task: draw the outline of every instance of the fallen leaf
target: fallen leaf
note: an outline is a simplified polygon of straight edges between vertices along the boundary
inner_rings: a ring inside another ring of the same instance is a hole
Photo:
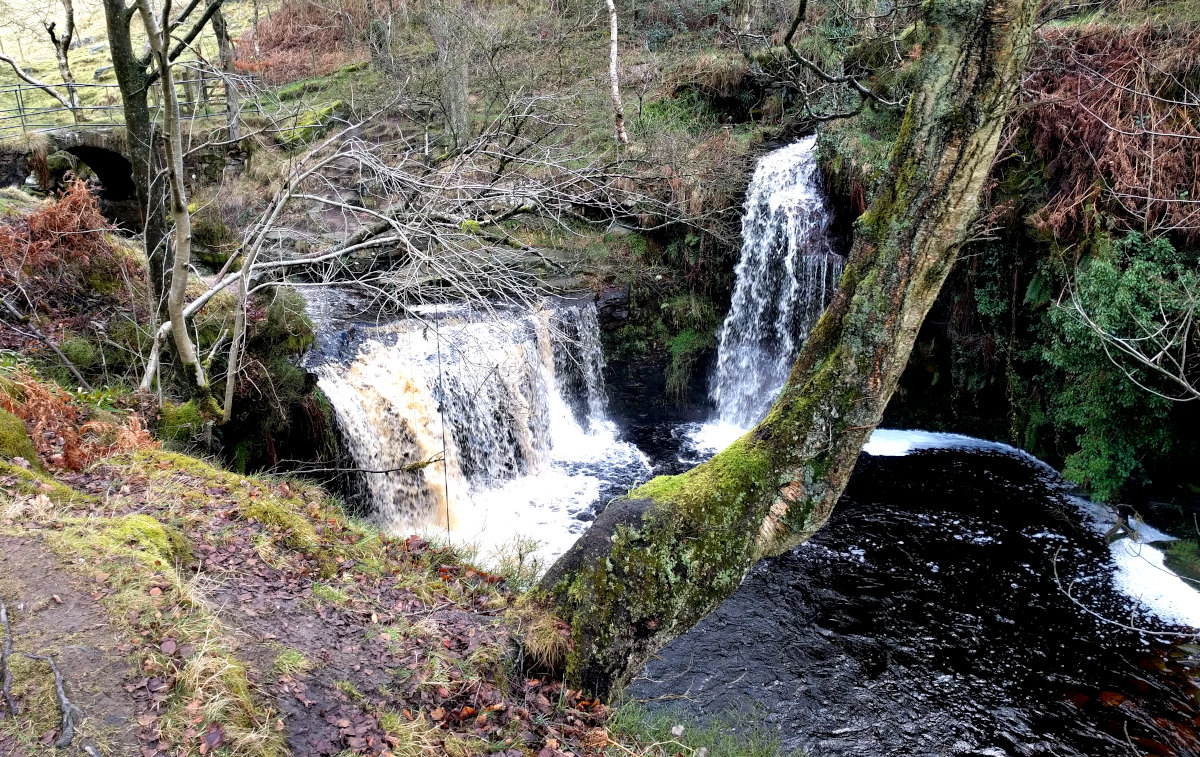
[[[210,723],[203,737],[203,742],[211,749],[216,749],[223,743],[225,735],[223,727],[216,723]]]
[[[440,721],[445,718],[446,712],[444,708],[439,706],[431,711],[430,714],[431,719],[435,721]]]

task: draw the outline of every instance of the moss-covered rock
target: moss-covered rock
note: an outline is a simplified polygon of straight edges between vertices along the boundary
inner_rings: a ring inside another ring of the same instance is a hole
[[[34,446],[22,419],[8,411],[0,410],[0,455],[6,459],[11,460],[19,457],[27,461],[40,471],[41,465]]]
[[[288,149],[296,149],[312,143],[323,134],[329,128],[336,113],[340,111],[343,103],[339,100],[322,107],[309,109],[298,115],[295,123],[292,127],[282,130],[277,134],[276,139],[281,146]]]
[[[157,428],[157,436],[165,442],[178,445],[187,445],[198,441],[206,435],[215,421],[222,414],[211,397],[206,400],[194,399],[182,404],[175,404],[168,401],[160,406]]]
[[[315,338],[312,321],[307,315],[304,297],[293,287],[279,287],[274,292],[266,309],[266,319],[253,326],[251,351],[261,356],[274,357],[298,354],[312,344]]]

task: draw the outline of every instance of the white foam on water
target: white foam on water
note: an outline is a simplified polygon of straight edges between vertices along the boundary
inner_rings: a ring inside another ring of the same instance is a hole
[[[1023,455],[1022,451],[1008,445],[957,434],[919,430],[875,429],[863,448],[863,452],[875,456],[903,456],[922,449],[993,449]]]
[[[1110,545],[1110,550],[1117,567],[1114,582],[1118,589],[1136,601],[1163,621],[1180,625],[1200,628],[1200,592],[1164,565],[1164,552],[1148,544],[1122,539]]]
[[[1137,521],[1130,523],[1137,535],[1119,539],[1108,545],[1115,565],[1114,586],[1162,621],[1179,625],[1200,628],[1200,587],[1180,577],[1165,565],[1165,552],[1148,542],[1168,542],[1176,539],[1150,525]],[[1104,536],[1116,522],[1116,514],[1112,509],[1081,497],[1070,497],[1071,500],[1083,515],[1085,520],[1098,535]]]
[[[696,451],[710,456],[728,447],[735,441],[747,433],[748,429],[734,423],[723,421],[714,421],[709,423],[699,424],[693,424],[686,432],[687,437]]]
[[[477,562],[484,566],[494,567],[511,556],[519,546],[532,547],[531,557],[545,567],[574,544],[584,524],[574,516],[595,501],[600,491],[600,480],[594,476],[570,473],[556,466],[541,473],[487,486],[472,487],[469,496],[456,499],[456,527],[449,533],[433,527],[421,528],[422,535],[431,539],[448,539],[454,544],[471,547],[477,554]]]

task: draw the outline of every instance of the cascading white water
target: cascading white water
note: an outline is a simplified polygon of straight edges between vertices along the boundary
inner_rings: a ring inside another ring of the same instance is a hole
[[[764,415],[784,383],[802,343],[834,295],[845,259],[834,251],[828,231],[829,215],[820,189],[814,135],[763,156],[758,162],[747,192],[742,223],[742,249],[730,311],[720,332],[717,365],[710,389],[722,424],[743,429],[751,427]]]
[[[343,333],[354,348],[311,367],[333,407],[344,441],[381,526],[397,533],[448,525],[452,538],[480,546],[485,554],[520,536],[541,542],[543,557],[564,551],[585,525],[575,517],[594,503],[601,489],[597,472],[624,466],[644,473],[644,459],[634,447],[619,441],[607,414],[596,311],[591,302],[544,307],[533,311],[472,313],[463,308],[427,310],[424,318],[404,320],[381,327],[358,326]]]

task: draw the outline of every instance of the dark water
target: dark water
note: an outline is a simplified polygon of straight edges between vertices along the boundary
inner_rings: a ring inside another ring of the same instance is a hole
[[[810,541],[787,555],[761,563],[737,592],[694,629],[668,646],[633,685],[632,695],[696,715],[760,707],[766,726],[778,729],[785,745],[817,755],[1081,755],[1200,754],[1198,689],[1188,675],[1194,662],[1187,647],[1103,622],[1076,606],[1055,581],[1054,570],[1088,608],[1143,628],[1169,628],[1139,613],[1112,587],[1109,551],[1042,468],[1025,458],[990,450],[937,450],[896,457],[863,456],[846,493],[828,525]],[[661,428],[630,431],[639,443],[662,451],[663,470],[673,467],[679,436]]]

